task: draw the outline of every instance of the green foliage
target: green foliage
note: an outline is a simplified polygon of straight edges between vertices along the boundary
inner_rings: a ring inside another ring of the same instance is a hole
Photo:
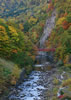
[[[64,66],[67,68],[71,69],[71,64],[65,64]]]
[[[24,25],[24,32],[28,32],[28,30],[29,30],[31,25],[30,24],[29,22],[25,22]]]
[[[62,85],[63,87],[71,85],[71,78],[70,78],[66,80],[62,83]]]
[[[59,84],[59,80],[55,78],[53,81],[54,86],[55,85],[58,85]]]
[[[56,50],[55,54],[58,60],[61,60],[65,62],[66,64],[65,60],[67,55],[71,54],[71,33],[70,35],[71,31],[71,23],[70,25],[71,21],[70,19],[71,19],[70,5],[68,4],[70,4],[70,0],[65,0],[65,3],[64,0],[59,0],[61,1],[57,0],[54,2],[54,5],[56,8],[58,15],[57,15],[55,28],[52,32],[51,36],[50,36],[48,41],[49,41],[48,47],[55,47],[56,49]]]
[[[12,22],[11,24],[7,23],[9,24],[4,23],[0,25],[0,43],[1,41],[0,46],[0,50],[1,58],[2,56],[6,58],[10,58],[12,61],[14,58],[14,62],[16,62],[18,64],[22,65],[24,67],[25,64],[31,64],[31,61],[30,63],[29,59],[33,59],[27,55],[29,54],[27,53],[32,53],[32,51],[31,51],[33,47],[33,43],[31,41],[28,37],[29,36],[24,35],[22,32],[12,25]],[[7,27],[8,28],[5,27],[6,25]],[[21,64],[25,63],[24,64],[24,65]],[[23,60],[26,59],[25,61]]]
[[[71,22],[71,13],[69,13],[66,18],[67,18],[67,20],[70,24]]]
[[[5,93],[5,95],[8,90],[10,85],[14,85],[15,85],[19,77],[20,73],[20,70],[18,66],[13,63],[9,61],[7,61],[3,59],[0,58],[0,95],[4,93]],[[15,76],[15,81],[14,79],[15,83],[15,84],[13,84],[13,79]]]
[[[25,53],[27,52],[19,52],[16,54],[12,54],[12,58],[11,58],[13,62],[14,62],[20,65],[21,69],[22,68],[26,66],[31,65],[31,67],[33,63],[33,59],[29,56]]]

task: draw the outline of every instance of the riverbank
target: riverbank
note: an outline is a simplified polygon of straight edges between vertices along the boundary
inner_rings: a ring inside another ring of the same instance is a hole
[[[28,99],[33,100],[45,100],[45,98],[49,97],[46,95],[45,97],[45,94],[48,89],[48,84],[52,83],[51,82],[51,78],[56,69],[57,68],[51,68],[53,69],[50,68],[48,72],[48,68],[46,68],[47,70],[46,71],[41,68],[42,69],[38,71],[38,69],[33,71],[32,72],[29,76],[27,80],[24,82],[22,82],[22,84],[18,86],[17,90],[16,87],[9,96],[10,96],[9,100],[24,100],[22,99],[26,100],[30,100]]]
[[[54,68],[47,66],[49,68],[45,68],[47,69],[46,71],[42,70],[38,71],[38,70],[31,71],[33,72],[29,75],[28,79],[26,79],[26,81],[22,83],[22,84],[18,86],[18,88],[13,90],[11,95],[10,96],[9,100],[30,100],[28,99],[33,100],[59,100],[60,96],[64,96],[60,99],[63,100],[63,98],[66,98],[71,95],[67,94],[70,92],[67,87],[69,87],[69,85],[68,85],[64,87],[63,86],[64,82],[67,82],[65,81],[71,78],[71,73],[68,72],[61,68],[57,66]],[[63,94],[60,93],[62,92]],[[67,100],[69,100],[68,98]]]
[[[27,79],[29,75],[33,69],[33,68],[30,64],[28,67],[27,72],[25,68],[21,69],[18,64],[15,64],[14,62],[7,60],[3,59],[5,58],[0,58],[0,100],[6,100],[6,98],[12,90],[16,87],[16,89],[18,85],[22,83],[25,79],[26,77]]]

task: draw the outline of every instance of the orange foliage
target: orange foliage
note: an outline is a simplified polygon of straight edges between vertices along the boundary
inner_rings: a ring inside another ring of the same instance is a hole
[[[60,15],[60,17],[66,17],[68,15],[66,11],[65,13]]]
[[[65,12],[64,17],[66,17],[68,15],[67,12]]]
[[[65,61],[63,61],[65,65],[69,60],[69,56],[67,55],[64,60]]]
[[[63,21],[62,25],[63,29],[67,30],[69,27],[69,23],[67,21]]]
[[[39,26],[44,27],[44,24],[42,23],[39,24],[41,25]]]
[[[17,50],[15,49],[12,50],[13,53],[17,53]]]
[[[33,28],[32,31],[33,32],[36,30]]]
[[[54,7],[52,3],[49,3],[48,6],[47,12],[49,12],[51,9],[52,11]]]
[[[38,50],[38,47],[36,46],[33,47],[33,52],[36,54]]]
[[[71,23],[69,23],[69,26],[71,26]]]
[[[35,60],[35,56],[31,56],[32,59]]]

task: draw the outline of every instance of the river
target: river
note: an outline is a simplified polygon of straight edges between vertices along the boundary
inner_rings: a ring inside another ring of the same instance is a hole
[[[49,78],[52,72],[53,71],[47,71],[49,70],[44,71],[44,69],[45,63],[49,63],[48,62],[45,57],[46,53],[40,51],[39,56],[43,54],[45,55],[41,58],[41,64],[37,65],[37,64],[33,66],[37,67],[41,67],[41,70],[38,71],[38,70],[31,71],[33,72],[29,75],[28,80],[27,78],[25,82],[24,82],[20,85],[19,85],[17,89],[13,90],[14,91],[10,97],[9,100],[47,100],[48,96],[47,97],[46,92],[48,89],[48,85],[51,81],[51,79]],[[40,48],[44,48],[44,44],[46,39],[47,39],[55,25],[56,12],[55,9],[52,13],[51,17],[47,19],[44,29],[43,35],[41,36],[40,41]]]

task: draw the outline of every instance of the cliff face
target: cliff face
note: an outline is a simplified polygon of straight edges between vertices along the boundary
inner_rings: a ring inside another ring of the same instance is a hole
[[[51,18],[48,18],[44,27],[44,31],[40,39],[40,48],[46,47],[45,46],[45,42],[48,38],[50,35],[52,31],[55,26],[56,11],[54,9],[50,17]]]

